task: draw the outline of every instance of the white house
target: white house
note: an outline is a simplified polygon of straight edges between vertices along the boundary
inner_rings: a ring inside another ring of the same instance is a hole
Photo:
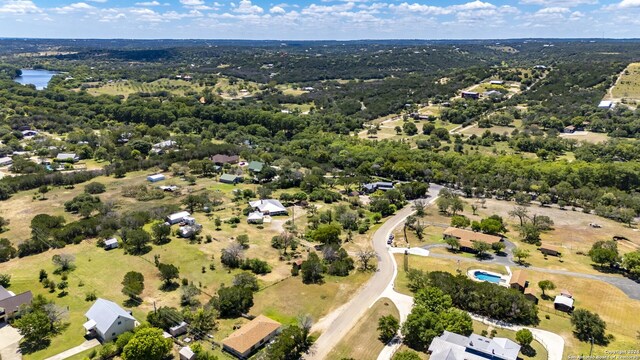
[[[256,211],[248,214],[247,221],[248,223],[261,224],[262,224],[264,220],[264,216],[262,212],[258,211]]]
[[[150,182],[156,182],[160,181],[165,180],[165,176],[162,174],[155,174],[147,176],[147,180]]]
[[[171,327],[170,326],[169,332],[171,336],[178,336],[186,333],[187,331],[188,324],[184,321],[179,324],[175,326]]]
[[[186,211],[183,211],[169,215],[166,219],[166,222],[171,225],[177,224],[183,221],[185,218],[190,217],[190,213]]]
[[[104,241],[104,246],[105,250],[108,250],[118,248],[119,244],[118,245],[118,240],[115,238],[111,238]]]
[[[74,153],[59,153],[56,158],[55,160],[57,161],[64,162],[76,162],[80,159],[78,155]]]
[[[492,85],[503,85],[504,83],[504,81],[500,80],[491,80],[490,83]]]
[[[613,102],[611,101],[604,101],[604,100],[599,103],[598,108],[603,109],[611,109],[613,106]]]
[[[133,330],[136,325],[136,319],[128,312],[115,303],[101,298],[99,298],[85,315],[88,321],[83,325],[88,334],[95,336],[102,342],[107,342],[113,340],[122,333]]]
[[[522,346],[508,339],[499,337],[489,338],[472,333],[469,337],[446,331],[441,335],[433,339],[428,349],[431,360],[484,360],[489,359],[516,360]]]
[[[194,360],[196,357],[196,355],[189,346],[184,346],[186,347],[181,348],[179,352],[180,360]]]
[[[264,215],[285,215],[288,213],[286,208],[278,200],[272,199],[260,199],[262,200],[257,200],[249,203],[250,207],[257,211],[261,212]]]

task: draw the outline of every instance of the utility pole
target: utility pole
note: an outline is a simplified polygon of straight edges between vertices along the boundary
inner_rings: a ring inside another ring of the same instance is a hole
[[[590,350],[590,355],[589,355],[591,358],[593,349],[594,342],[594,338],[592,337],[589,338],[590,340],[591,345]]]

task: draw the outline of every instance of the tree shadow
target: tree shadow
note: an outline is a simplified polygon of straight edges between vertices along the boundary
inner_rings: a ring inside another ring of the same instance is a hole
[[[535,357],[537,354],[536,350],[532,347],[530,345],[526,345],[521,348],[521,353],[526,356],[529,357]]]
[[[22,354],[30,354],[46,348],[50,345],[50,339],[38,339],[37,341],[29,342],[25,341],[20,344],[20,350]]]
[[[137,307],[142,304],[142,299],[136,296],[133,296],[124,301],[123,304],[125,307],[129,307],[129,308],[133,307]]]
[[[161,291],[168,292],[176,290],[179,286],[180,285],[176,282],[170,281],[172,282],[163,282],[163,283],[160,288]]]

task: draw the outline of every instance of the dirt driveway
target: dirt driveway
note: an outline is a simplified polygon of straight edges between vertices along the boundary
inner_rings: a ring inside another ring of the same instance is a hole
[[[8,325],[0,325],[0,353],[1,359],[6,360],[18,360],[22,359],[18,344],[22,337],[16,329]]]

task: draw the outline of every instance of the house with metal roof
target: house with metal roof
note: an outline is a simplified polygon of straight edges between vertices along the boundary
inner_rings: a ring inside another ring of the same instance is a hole
[[[113,249],[118,248],[119,244],[118,245],[118,240],[115,238],[109,238],[111,239],[106,239],[104,242],[104,246],[105,250],[109,250]]]
[[[571,297],[564,294],[560,294],[555,297],[554,302],[554,308],[561,311],[565,312],[569,312],[573,311],[574,307],[574,299]]]
[[[31,291],[27,291],[16,295],[10,291],[6,290],[3,286],[0,285],[0,324],[1,324],[13,318],[18,311],[22,306],[30,304],[33,298]]]
[[[257,211],[261,212],[264,215],[286,215],[288,212],[285,206],[282,205],[279,200],[271,199],[263,199],[255,201],[249,202],[250,207]]]
[[[183,220],[191,215],[189,212],[185,211],[175,213],[171,214],[166,217],[166,222],[170,225],[179,224],[177,223],[183,222]]]
[[[485,360],[489,359],[504,360],[516,360],[520,351],[521,346],[509,339],[496,337],[489,338],[475,334],[469,336],[465,336],[454,333],[445,330],[442,335],[433,339],[428,349],[431,360]]]
[[[91,308],[86,312],[87,321],[83,326],[89,335],[97,337],[100,341],[105,342],[111,341],[121,334],[134,329],[136,325],[136,319],[128,312],[115,303],[101,298],[98,298]]]
[[[55,160],[59,162],[76,162],[80,160],[79,156],[77,154],[73,153],[60,153],[56,156]]]
[[[259,315],[248,323],[244,325],[239,329],[234,332],[222,341],[224,350],[241,359],[245,359],[249,358],[251,354],[266,344],[280,332],[281,328],[280,323],[265,316]]]
[[[232,174],[224,174],[220,176],[219,180],[221,183],[234,184],[240,183],[244,180],[241,176]]]
[[[264,166],[264,164],[263,162],[255,161],[251,161],[248,165],[248,170],[253,173],[257,173],[261,172]]]
[[[258,211],[255,211],[248,214],[247,221],[249,223],[258,224],[262,224],[264,221],[264,216],[262,212]]]
[[[373,183],[362,184],[362,188],[365,193],[372,193],[378,190],[384,191],[388,191],[389,190],[394,189],[394,183],[392,182],[375,182]]]

